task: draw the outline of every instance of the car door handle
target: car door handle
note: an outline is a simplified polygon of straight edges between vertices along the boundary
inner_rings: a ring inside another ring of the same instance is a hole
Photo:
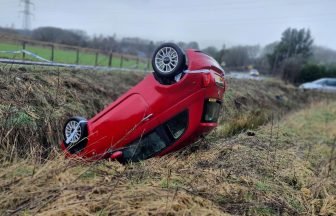
[[[143,118],[142,122],[147,121],[153,116],[153,113],[150,114]]]

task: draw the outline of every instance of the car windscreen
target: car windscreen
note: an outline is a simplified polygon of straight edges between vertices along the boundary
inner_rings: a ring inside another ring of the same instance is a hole
[[[311,83],[314,83],[320,85],[324,85],[326,81],[326,79],[318,79],[320,80],[316,80]]]
[[[126,161],[132,161],[134,162],[142,160],[149,158],[153,155],[158,152],[160,152],[165,148],[166,148],[169,143],[169,140],[165,139],[166,138],[160,136],[160,134],[159,130],[156,130],[143,137],[142,139],[137,140],[134,142],[128,147],[123,151],[123,156]]]
[[[159,126],[153,131],[145,135],[139,139],[128,145],[123,151],[123,157],[126,163],[131,161],[135,162],[149,158],[161,152],[166,148],[171,145],[183,135],[187,128],[188,124],[188,112],[189,111],[185,110],[172,118],[163,124]]]

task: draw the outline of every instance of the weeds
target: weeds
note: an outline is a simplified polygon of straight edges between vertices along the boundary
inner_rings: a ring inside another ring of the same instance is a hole
[[[143,76],[115,75],[72,71],[54,71],[42,76],[38,70],[27,73],[12,68],[2,70],[8,77],[0,80],[0,86],[6,86],[6,92],[1,91],[0,122],[1,155],[0,182],[0,215],[32,215],[149,215],[245,215],[333,215],[336,211],[336,198],[334,145],[328,144],[334,141],[336,118],[336,102],[318,103],[307,106],[312,98],[298,92],[292,87],[271,80],[256,84],[252,82],[231,80],[229,97],[224,99],[221,127],[210,138],[172,154],[159,158],[154,158],[135,164],[122,165],[113,161],[103,161],[87,164],[82,161],[64,159],[57,147],[61,136],[62,120],[75,113],[86,116],[93,115],[123,91],[136,83]],[[273,116],[281,116],[286,112],[300,108],[303,104],[307,105],[305,109],[286,115],[281,121]],[[253,135],[240,134],[228,139],[228,136],[253,128]],[[15,85],[15,77],[20,77],[22,85]],[[272,123],[260,126],[273,119]],[[31,126],[35,121],[36,129]]]
[[[160,158],[151,159],[138,164],[131,164],[124,166],[114,162],[104,161],[94,165],[88,169],[79,162],[64,159],[60,156],[56,156],[53,160],[37,165],[35,173],[31,176],[31,168],[24,163],[10,166],[0,172],[3,180],[1,184],[0,198],[1,208],[7,210],[2,214],[12,214],[16,212],[24,212],[28,214],[47,214],[56,215],[64,213],[75,215],[104,214],[115,214],[122,215],[151,213],[156,214],[205,214],[222,215],[226,212],[232,214],[243,214],[247,213],[261,215],[286,214],[290,215],[299,214],[333,214],[335,201],[334,196],[336,191],[332,181],[326,181],[308,171],[305,167],[306,161],[296,153],[297,146],[281,145],[286,140],[281,137],[287,135],[281,130],[287,122],[280,122],[279,131],[278,157],[292,164],[296,171],[296,177],[291,176],[291,170],[286,163],[278,163],[282,160],[277,161],[277,178],[272,177],[274,167],[267,158],[267,144],[263,151],[263,142],[269,142],[269,137],[262,135],[269,132],[269,125],[257,130],[255,137],[242,136],[232,141],[222,141],[220,146],[207,149],[200,149],[195,152],[186,155],[180,152]],[[292,126],[292,134],[301,134],[301,128]],[[199,166],[199,161],[208,161],[208,166]],[[293,121],[300,117],[301,113],[290,116]],[[293,187],[293,179],[300,184],[300,187]],[[228,146],[234,146],[229,152]],[[14,171],[16,177],[10,177]],[[18,166],[22,170],[17,172]],[[325,161],[330,158],[324,157]],[[257,144],[252,142],[258,140]]]
[[[59,142],[62,138],[62,132],[63,124],[68,117],[72,115],[80,115],[89,118],[99,111],[119,95],[132,86],[142,78],[143,74],[128,73],[122,74],[83,71],[79,72],[67,69],[51,68],[38,67],[38,68],[28,66],[26,71],[15,66],[11,67],[2,66],[2,73],[0,79],[0,85],[3,89],[0,93],[0,150],[1,160],[7,161],[11,161],[15,158],[27,158],[32,157],[43,158],[47,158],[53,148],[58,147]],[[125,79],[124,83],[119,80],[130,76],[134,79]]]

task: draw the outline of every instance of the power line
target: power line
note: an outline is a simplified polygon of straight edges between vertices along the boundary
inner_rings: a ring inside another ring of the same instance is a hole
[[[23,11],[20,12],[23,13],[23,29],[28,30],[30,29],[31,25],[31,21],[30,19],[33,14],[32,15],[30,8],[31,10],[30,6],[33,5],[35,5],[30,1],[32,0],[22,0],[20,1],[24,3],[24,7]]]

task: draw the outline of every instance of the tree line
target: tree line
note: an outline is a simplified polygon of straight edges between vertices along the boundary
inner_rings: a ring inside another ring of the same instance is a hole
[[[280,40],[267,45],[263,47],[246,45],[248,46],[235,46],[228,48],[223,47],[223,48],[219,50],[214,47],[209,47],[203,50],[214,57],[224,65],[229,70],[246,70],[252,68],[252,67],[257,69],[262,73],[280,77],[285,80],[297,83],[312,81],[324,77],[336,77],[336,51],[327,48],[314,45],[314,41],[311,33],[309,29],[302,29],[288,28],[283,32]]]
[[[263,47],[256,45],[242,45],[227,47],[224,45],[219,49],[213,46],[207,47],[201,51],[209,54],[224,66],[226,70],[246,70],[253,67],[262,73],[280,77],[293,82],[297,82],[310,81],[310,79],[317,78],[313,71],[318,67],[324,67],[319,69],[320,76],[335,76],[331,71],[335,71],[336,57],[336,51],[327,48],[314,45],[314,41],[311,33],[309,29],[302,29],[288,28],[282,33],[280,41],[273,42]],[[78,30],[71,30],[53,27],[41,27],[30,31],[17,30],[0,28],[0,32],[8,32],[12,34],[23,34],[35,40],[99,49],[108,52],[116,52],[135,55],[142,57],[150,57],[156,46],[164,42],[161,41],[155,41],[134,37],[117,38],[116,35],[110,36],[104,36],[102,35],[90,37],[84,31]],[[177,42],[184,49],[190,48],[199,49],[199,44],[194,41],[190,42]],[[307,67],[315,68],[310,70],[313,75],[308,76]]]

